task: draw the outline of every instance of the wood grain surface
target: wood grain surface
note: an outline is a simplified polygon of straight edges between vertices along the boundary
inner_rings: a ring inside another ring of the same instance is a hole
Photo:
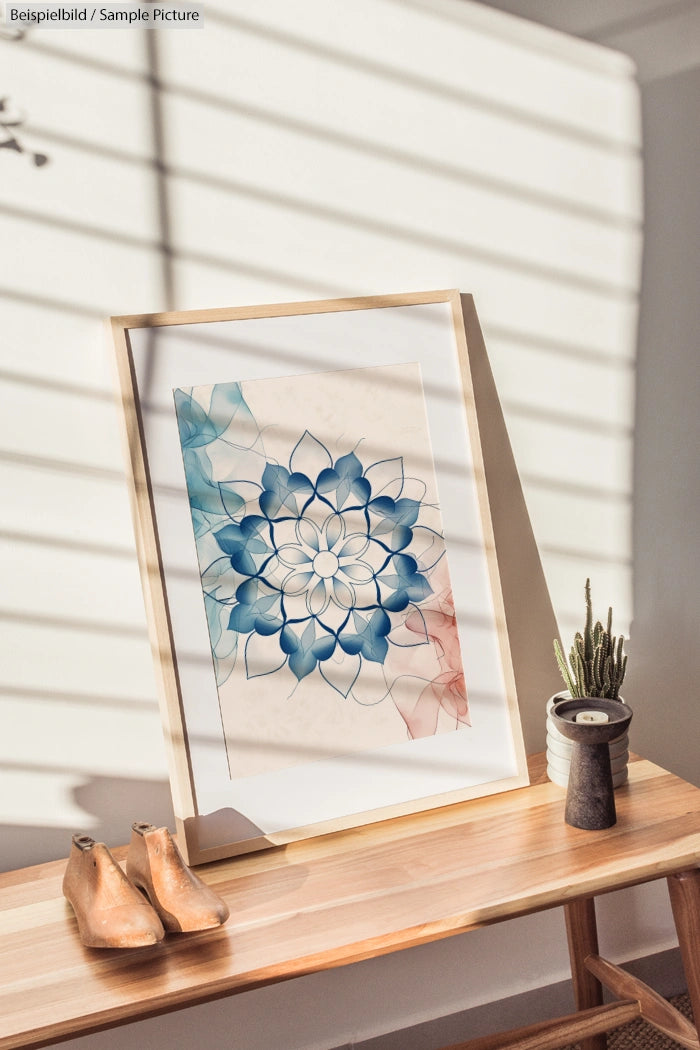
[[[546,780],[542,755],[530,760],[532,786],[198,867],[198,874],[228,901],[232,916],[224,927],[200,933],[168,936],[161,945],[128,951],[87,949],[80,942],[71,909],[60,892],[65,860],[0,875],[0,1048],[28,1047],[289,978],[384,954],[567,902],[696,868],[700,862],[700,790],[642,759],[631,761],[629,784],[616,792],[618,823],[611,829],[593,832],[572,828],[564,823],[565,791]],[[123,861],[125,849],[113,851]]]

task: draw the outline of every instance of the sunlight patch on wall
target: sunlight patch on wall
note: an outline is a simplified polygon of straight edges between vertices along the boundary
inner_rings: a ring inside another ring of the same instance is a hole
[[[84,783],[83,778],[73,773],[48,773],[42,769],[15,770],[0,766],[0,824],[19,825],[28,828],[84,828],[89,830],[99,823],[98,818],[88,814],[75,801],[75,795]],[[70,843],[70,835],[66,841]]]

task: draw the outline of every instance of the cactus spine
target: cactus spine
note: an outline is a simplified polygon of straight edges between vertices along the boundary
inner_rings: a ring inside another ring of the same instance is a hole
[[[586,579],[585,589],[586,613],[584,632],[576,632],[568,663],[559,639],[554,639],[554,649],[558,665],[567,688],[574,698],[589,696],[615,699],[619,699],[619,690],[625,676],[627,657],[623,652],[624,636],[617,638],[612,635],[612,607],[608,611],[607,624],[605,628],[600,621],[593,623],[590,579]]]

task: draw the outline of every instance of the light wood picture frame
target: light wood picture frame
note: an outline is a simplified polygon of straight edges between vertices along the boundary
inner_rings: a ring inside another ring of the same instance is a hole
[[[116,358],[137,547],[158,684],[178,837],[190,865],[525,785],[527,771],[479,438],[463,309],[467,297],[447,291],[118,317],[109,319]]]

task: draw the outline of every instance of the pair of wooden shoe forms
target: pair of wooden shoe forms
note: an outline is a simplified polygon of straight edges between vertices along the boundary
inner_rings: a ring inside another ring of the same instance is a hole
[[[89,947],[108,948],[132,948],[155,944],[163,939],[166,933],[190,932],[208,929],[222,925],[230,914],[225,902],[196,876],[185,863],[175,842],[166,827],[157,828],[147,823],[137,822],[132,825],[132,833],[127,855],[125,874],[104,843],[99,843],[87,835],[74,835],[70,854],[63,881],[63,892],[75,913],[82,942]]]

